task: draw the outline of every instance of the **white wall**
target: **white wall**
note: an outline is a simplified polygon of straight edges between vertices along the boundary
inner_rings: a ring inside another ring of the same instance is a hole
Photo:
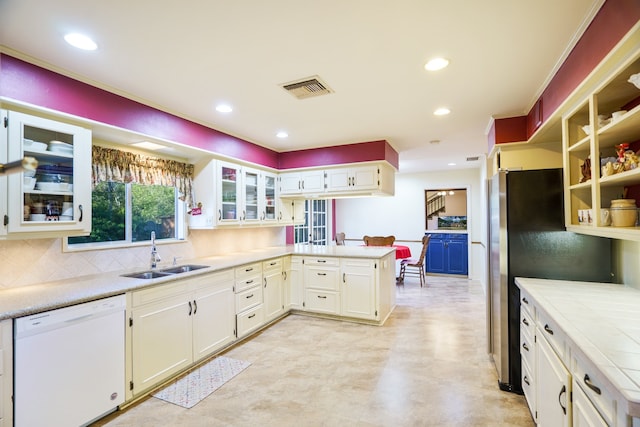
[[[406,245],[411,247],[412,254],[419,254],[421,247],[420,241],[425,231],[425,217],[424,192],[428,189],[451,188],[467,188],[467,219],[469,238],[469,278],[480,281],[486,289],[487,263],[487,227],[487,205],[485,168],[449,171],[426,172],[411,174],[396,173],[395,196],[336,200],[336,232],[346,232],[346,239],[360,239],[365,235],[395,235],[402,245],[404,240],[411,242]]]

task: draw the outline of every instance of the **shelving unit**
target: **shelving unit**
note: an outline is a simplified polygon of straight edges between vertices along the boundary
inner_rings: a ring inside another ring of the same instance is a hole
[[[640,148],[640,90],[628,81],[630,76],[640,72],[640,50],[636,47],[626,56],[627,60],[620,61],[620,65],[571,111],[563,117],[562,122],[564,161],[565,203],[565,214],[567,230],[574,232],[612,238],[640,241],[640,226],[630,227],[616,227],[604,225],[601,209],[609,208],[612,200],[622,198],[629,187],[640,186],[640,167],[606,176],[602,176],[601,158],[617,157],[615,146],[625,142],[631,144],[630,149],[636,151]],[[578,211],[583,209],[590,209],[593,219],[592,223],[580,223]],[[587,158],[590,159],[590,179],[584,180],[582,168]],[[628,110],[623,116],[616,120],[610,120],[612,113],[621,110]],[[605,122],[600,126],[599,116],[604,116]],[[590,126],[590,132],[585,132],[582,126]]]

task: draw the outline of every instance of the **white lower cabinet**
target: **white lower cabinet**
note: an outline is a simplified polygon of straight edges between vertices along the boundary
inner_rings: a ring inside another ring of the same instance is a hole
[[[13,356],[12,331],[12,320],[5,320],[0,322],[0,427],[9,427],[13,425],[13,407],[12,403],[13,387],[13,369],[12,360]]]
[[[285,275],[286,279],[285,284],[285,301],[288,309],[295,310],[302,310],[304,301],[304,283],[303,258],[295,255],[287,258],[285,270]]]
[[[234,339],[233,284],[233,271],[229,270],[200,276],[150,288],[132,292],[130,316],[131,338],[131,370],[130,389],[134,397],[212,353]]]
[[[537,353],[536,357],[537,363],[536,371],[537,377],[536,385],[537,395],[537,424],[541,427],[552,427],[571,426],[572,418],[571,409],[571,375],[557,355],[544,337],[538,335],[536,345]]]
[[[340,288],[339,282],[340,262],[339,258],[327,257],[305,257],[303,262],[304,282],[305,293],[304,296],[304,306],[305,310],[326,314],[336,315],[340,315],[340,296],[339,292]]]
[[[263,295],[264,313],[265,323],[280,316],[285,312],[283,282],[284,284],[283,259],[281,258],[263,261]]]
[[[236,302],[235,306],[236,320],[236,335],[238,338],[246,336],[263,325],[265,320],[264,309],[264,298],[262,280],[263,275],[261,262],[245,265],[235,268],[235,286]]]
[[[375,260],[359,258],[355,259],[346,258],[340,260],[341,266],[341,300],[342,304],[341,311],[341,315],[350,317],[373,320],[377,318],[378,312],[376,301],[377,301],[376,288],[376,269],[377,265]]]

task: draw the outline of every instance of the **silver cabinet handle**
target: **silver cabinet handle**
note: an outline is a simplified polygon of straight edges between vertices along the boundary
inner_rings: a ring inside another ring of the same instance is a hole
[[[522,323],[527,326],[529,326],[529,324],[526,318],[523,318]]]
[[[555,334],[554,333],[552,329],[547,325],[549,324],[545,324],[544,328],[545,332],[546,332],[551,335]]]
[[[529,351],[529,349],[526,343],[523,343],[522,346],[524,350]]]
[[[80,222],[82,222],[83,218],[83,206],[81,205],[78,206],[80,214],[79,221]]]
[[[562,395],[566,393],[566,387],[567,386],[563,385],[558,396],[558,398],[559,404],[562,409],[564,414],[566,415],[567,411],[566,406],[563,405],[561,399]]]

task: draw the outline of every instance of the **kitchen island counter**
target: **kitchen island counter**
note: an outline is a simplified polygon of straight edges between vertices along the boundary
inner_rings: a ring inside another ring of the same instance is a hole
[[[54,281],[8,289],[0,291],[0,320],[19,317],[119,294],[177,280],[214,272],[254,262],[290,255],[361,258],[379,259],[394,251],[393,247],[362,247],[305,245],[283,245],[208,257],[198,258],[182,262],[178,265],[192,264],[205,265],[206,268],[168,276],[151,279],[140,279],[124,277],[121,275],[150,270],[146,266],[124,271],[118,271]],[[170,263],[158,265],[158,270],[171,267]]]
[[[640,417],[640,310],[640,290],[626,286],[614,284],[525,278],[515,278],[519,288],[528,293],[535,302],[560,328],[566,337],[570,355],[585,361],[606,380],[608,388],[618,393],[618,409],[633,417]]]

